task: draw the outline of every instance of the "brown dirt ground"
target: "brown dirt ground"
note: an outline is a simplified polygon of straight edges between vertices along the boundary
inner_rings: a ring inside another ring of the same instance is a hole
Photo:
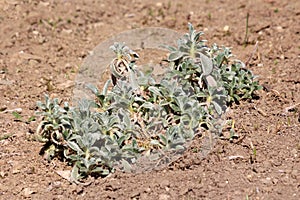
[[[267,0],[245,1],[241,0],[229,1],[220,0],[176,1],[164,1],[119,0],[109,1],[83,0],[51,0],[47,1],[29,0],[0,0],[0,7],[0,171],[0,199],[157,199],[161,200],[170,199],[300,199],[300,77],[300,40],[300,0]],[[44,93],[48,93],[53,97],[59,97],[64,100],[70,100],[75,76],[85,56],[99,43],[105,39],[120,32],[134,28],[154,26],[183,31],[187,31],[187,22],[192,22],[197,29],[205,31],[205,38],[211,42],[233,47],[233,53],[245,62],[250,58],[257,40],[258,46],[249,63],[249,67],[258,75],[260,83],[266,88],[258,93],[258,99],[241,103],[232,107],[229,117],[236,121],[236,131],[240,137],[232,141],[226,140],[219,140],[210,154],[202,159],[194,149],[185,153],[182,158],[163,170],[137,174],[129,174],[118,172],[104,179],[98,178],[90,186],[73,185],[58,175],[55,171],[68,169],[65,163],[55,160],[48,164],[39,154],[42,144],[32,139],[38,121],[26,123],[36,109],[36,101],[43,100]],[[242,45],[245,36],[246,18],[249,12],[249,46]],[[9,111],[20,107],[22,119],[16,119]],[[225,25],[229,26],[229,32],[224,32]],[[234,159],[230,156],[241,156]],[[294,105],[292,109],[285,109]]]

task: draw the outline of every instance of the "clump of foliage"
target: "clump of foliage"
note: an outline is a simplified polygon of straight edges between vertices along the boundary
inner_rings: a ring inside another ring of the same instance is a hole
[[[104,176],[110,173],[117,167],[128,170],[143,156],[157,161],[164,152],[180,152],[186,148],[185,144],[205,130],[213,131],[220,135],[221,129],[218,120],[225,111],[228,104],[252,97],[254,92],[260,88],[253,74],[247,69],[241,61],[233,60],[230,49],[226,47],[218,47],[215,43],[210,47],[206,46],[206,41],[199,39],[203,32],[196,32],[191,24],[189,24],[189,32],[179,39],[177,47],[165,46],[170,52],[168,58],[169,70],[161,80],[157,81],[152,74],[143,73],[136,63],[138,55],[123,44],[117,42],[110,48],[116,53],[116,57],[110,64],[112,79],[107,81],[104,87],[100,91],[97,87],[90,85],[89,87],[95,95],[95,101],[83,100],[75,107],[71,107],[66,103],[61,107],[58,99],[51,100],[46,95],[46,103],[38,102],[43,119],[36,131],[46,143],[43,152],[48,159],[58,156],[73,165],[72,176],[73,180],[78,180],[88,176]]]

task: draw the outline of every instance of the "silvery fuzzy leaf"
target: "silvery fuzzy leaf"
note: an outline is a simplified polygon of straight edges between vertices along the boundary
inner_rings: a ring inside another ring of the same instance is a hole
[[[131,120],[128,114],[126,113],[124,113],[123,118],[123,120],[127,128],[131,126]]]
[[[111,172],[109,170],[105,169],[103,169],[102,174],[103,176],[104,174],[104,176],[109,174]]]
[[[132,143],[132,147],[137,148],[138,146],[137,142],[135,138],[133,138]]]
[[[161,96],[162,95],[160,91],[157,87],[153,86],[150,86],[148,89],[148,90],[158,96]]]
[[[121,146],[124,141],[125,141],[126,137],[127,136],[122,135],[124,136],[122,136],[118,139],[117,140],[118,145]]]
[[[181,38],[177,40],[177,46],[179,47],[186,44],[189,39],[189,34],[187,33],[185,33]]]
[[[181,58],[181,56],[182,58],[184,54],[182,52],[176,51],[171,53],[170,53],[168,57],[168,61],[170,62],[175,61]]]
[[[138,79],[137,80],[139,85],[147,85],[149,81],[149,78],[145,76],[141,76],[143,77],[138,77]]]
[[[160,47],[167,49],[171,52],[172,52],[177,50],[175,47],[167,45],[160,45]]]
[[[213,64],[211,59],[202,53],[200,53],[200,57],[202,65],[203,75],[207,75],[211,74],[211,73],[213,69]]]
[[[54,98],[53,100],[53,104],[54,106],[59,105],[59,99],[58,98]],[[52,101],[50,100],[49,100],[50,102]]]
[[[64,151],[64,156],[68,159],[73,162],[78,160],[81,155],[75,154],[76,153],[72,154],[69,154],[69,151],[67,150]]]
[[[62,124],[65,125],[71,126],[71,124],[68,118],[62,118],[61,121]]]
[[[163,143],[165,146],[168,142],[167,139],[164,135],[160,134],[159,137],[160,139]]]
[[[195,32],[194,36],[193,40],[194,38],[194,41],[198,41],[200,37],[203,33],[201,32]]]
[[[221,54],[218,54],[215,58],[216,63],[219,68],[220,68],[222,64],[225,59],[225,57],[224,53],[219,53]]]
[[[143,103],[140,107],[141,107],[149,109],[154,109],[154,104],[153,104],[149,102],[147,102]]]
[[[185,150],[184,146],[180,145],[176,145],[175,150],[178,150],[176,151],[181,150]]]
[[[209,75],[205,77],[205,79],[207,83],[208,86],[211,87],[217,87],[217,83],[214,77],[210,75]]]
[[[190,48],[187,46],[183,45],[179,47],[179,52],[180,52],[184,53],[181,55],[188,55],[190,51]]]
[[[125,160],[123,158],[122,161],[121,160],[123,168],[125,172],[131,172],[132,168],[130,164],[128,164],[130,163]]]
[[[89,148],[89,150],[92,154],[93,152],[93,155],[101,156],[100,150],[97,146],[93,146]]]
[[[139,88],[139,85],[135,74],[133,70],[129,69],[129,80],[131,84],[132,89],[135,90]]]
[[[116,108],[120,108],[127,109],[130,103],[131,102],[127,99],[123,98],[122,99],[118,99],[118,102],[114,102],[113,104],[111,104],[112,109],[113,107]]]
[[[83,154],[84,153],[81,149],[76,143],[72,141],[69,141],[67,142],[69,147],[73,150],[80,154]]]
[[[79,174],[79,169],[77,165],[78,164],[75,164],[71,172],[71,179],[72,181],[76,181],[82,178],[84,177]]]
[[[221,115],[223,111],[222,112],[222,108],[217,102],[213,101],[210,103],[212,103],[218,115]]]
[[[87,89],[91,90],[93,93],[97,95],[98,94],[99,94],[98,88],[92,84],[88,84],[86,85]]]
[[[142,98],[138,96],[135,96],[134,99],[135,102],[144,102],[147,101]]]
[[[152,145],[161,145],[159,141],[157,140],[151,140],[150,143]]]
[[[189,33],[191,36],[195,31],[193,25],[190,23],[188,23]]]
[[[108,88],[112,81],[111,80],[110,78],[109,80],[107,80],[102,90],[102,94],[101,92],[102,95],[107,95]]]
[[[181,110],[177,105],[171,103],[170,105],[169,103],[169,105],[173,111],[178,112],[182,111]]]
[[[98,173],[103,175],[104,169],[101,167],[98,167],[94,168],[92,171],[91,169],[91,173]]]
[[[36,105],[37,103],[37,105],[41,110],[45,110],[46,109],[46,105],[40,101],[37,101]]]

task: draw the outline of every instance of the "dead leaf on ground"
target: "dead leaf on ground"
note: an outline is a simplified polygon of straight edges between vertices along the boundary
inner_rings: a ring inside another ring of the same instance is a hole
[[[55,172],[63,178],[71,182],[71,170],[59,170]]]

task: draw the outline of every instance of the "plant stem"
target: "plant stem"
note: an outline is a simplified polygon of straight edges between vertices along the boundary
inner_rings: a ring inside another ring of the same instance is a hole
[[[249,17],[249,13],[247,13],[246,22],[246,31],[244,40],[243,44],[244,42],[244,46],[247,46],[248,42],[248,27]]]

